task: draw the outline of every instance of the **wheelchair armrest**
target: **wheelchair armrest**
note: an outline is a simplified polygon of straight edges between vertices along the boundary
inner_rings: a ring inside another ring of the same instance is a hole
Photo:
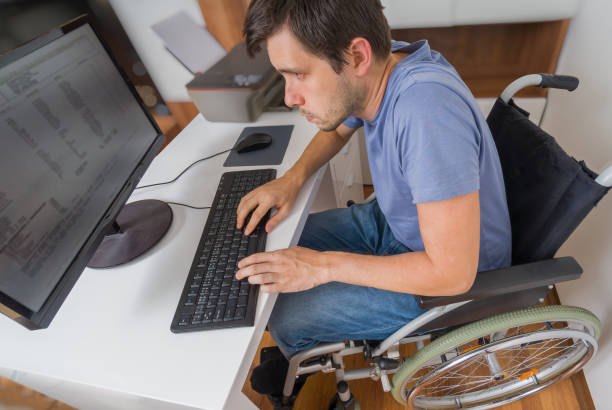
[[[478,299],[550,285],[560,282],[572,280],[579,278],[583,270],[573,257],[562,257],[534,262],[491,271],[479,272],[471,289],[464,294],[449,296],[435,296],[431,297],[423,296],[416,297],[420,308],[436,307],[467,300]]]

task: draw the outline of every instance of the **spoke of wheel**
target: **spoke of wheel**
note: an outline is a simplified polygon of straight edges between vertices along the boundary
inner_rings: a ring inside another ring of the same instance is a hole
[[[477,380],[470,382],[463,383],[451,386],[446,386],[447,390],[451,390],[451,392],[445,395],[451,395],[462,394],[470,392],[478,389],[483,386],[495,381],[491,377],[487,377],[482,380]],[[458,390],[462,388],[461,392],[454,393],[452,390]],[[470,386],[470,388],[465,388]]]
[[[564,351],[572,349],[575,345],[567,346],[560,346],[571,340],[567,338],[562,339],[552,339],[541,341],[539,345],[531,345],[526,348],[515,346],[495,353],[498,358],[505,362],[505,372],[508,376],[500,380],[495,380],[493,375],[484,376],[473,374],[484,367],[489,367],[482,354],[463,364],[456,369],[449,371],[439,378],[443,385],[429,386],[423,393],[433,396],[464,394],[475,391],[485,386],[495,387],[518,378],[518,374],[523,373],[526,369],[539,368],[540,364],[545,362],[549,364],[562,355]],[[449,385],[444,385],[444,382],[454,381]],[[510,361],[505,359],[511,354]],[[463,371],[470,371],[466,374],[460,373]],[[525,357],[518,357],[522,353]],[[468,370],[470,366],[474,367]]]
[[[484,367],[488,367],[488,365],[482,356],[478,356],[475,360],[471,360],[462,365],[461,367],[455,370],[452,370],[443,376],[441,377],[451,380],[461,378],[457,385],[452,387],[454,388],[458,386],[465,385],[465,380],[469,378],[475,378],[484,379],[489,382],[491,376],[474,375],[474,373]],[[470,373],[464,374],[458,373],[462,370],[470,366],[474,366]]]
[[[422,367],[419,372],[415,373],[416,374],[421,374],[418,376],[412,377],[406,385],[407,387],[411,387],[411,383],[415,383],[426,375],[432,370],[438,366],[433,364],[426,367]]]
[[[435,390],[431,393],[438,393],[444,390],[444,389],[449,390],[452,392],[447,394],[448,395],[453,395],[452,390],[457,389],[468,386],[474,386],[469,389],[466,389],[462,391],[462,393],[471,392],[469,391],[475,390],[483,385],[485,385],[491,381],[489,376],[486,380],[478,380],[470,382],[463,383],[450,386],[445,386],[436,392]]]
[[[444,377],[447,375],[442,376],[441,379],[446,379],[451,380],[461,378],[461,379],[457,384],[450,386],[440,386],[440,391],[445,389],[449,390],[460,388],[460,387],[477,383],[484,384],[490,382],[491,376],[479,376],[481,375],[474,376],[473,373],[477,370],[483,367],[483,363],[482,356],[479,356],[474,360],[469,361],[465,364],[459,369],[452,371],[446,374],[456,374],[458,376],[452,377]],[[457,372],[470,365],[475,365],[473,364],[477,364],[470,374],[464,375]],[[464,382],[468,377],[479,378],[479,380],[472,382]]]
[[[454,370],[452,370],[448,373],[453,373],[459,375],[457,376],[462,376],[459,372],[465,368],[470,366],[474,364],[474,360],[470,360],[463,364],[458,368]],[[484,364],[487,364],[478,360],[477,359],[478,366],[473,370],[471,374],[472,374]],[[480,359],[480,356],[477,357]]]
[[[532,368],[536,368],[543,367],[543,366],[539,364],[541,363],[548,359],[553,359],[548,361],[549,364],[552,360],[557,359],[561,356],[562,351],[558,351],[544,357],[538,358],[538,360],[532,361],[527,365],[524,366],[525,369]],[[566,347],[562,349],[564,350],[568,350],[575,346],[570,346],[572,347]],[[532,359],[534,358],[529,358]]]
[[[525,359],[531,360],[543,354],[547,351],[556,348],[560,344],[564,343],[568,339],[563,339],[552,346],[549,346],[549,348],[535,355],[536,356],[529,355],[516,365],[513,367],[509,367],[505,372],[511,373],[514,369],[523,365]],[[531,346],[526,349],[522,349],[518,346],[512,349],[518,351],[512,357],[506,364],[506,367],[511,366],[517,359],[518,354],[521,353],[526,354],[527,351],[535,349],[539,349],[544,346],[539,346],[535,348]],[[500,357],[501,352],[496,352],[496,356]],[[504,358],[502,355],[501,357],[503,360]],[[550,343],[548,341],[544,343]],[[512,350],[511,348],[506,350]]]
[[[539,359],[534,362],[532,361],[535,359],[549,351],[555,348],[560,344],[564,343],[568,339],[561,339],[558,343],[536,354],[527,356],[526,359],[532,362],[528,365],[524,365],[524,361],[519,363],[513,367],[509,368],[507,371],[514,374],[516,372],[513,370],[523,367],[529,367],[534,368],[533,364],[539,362],[552,356],[552,354]],[[554,354],[561,353],[557,351],[552,353]],[[508,363],[509,366],[512,362]],[[568,349],[565,346],[564,349]]]
[[[516,330],[516,334],[511,335],[514,336],[516,336],[520,334],[521,334],[521,328],[525,328],[527,326],[520,327],[520,326],[510,329],[512,330]],[[539,328],[531,332],[526,332],[529,333],[536,332],[542,330],[546,328],[546,326],[542,325]],[[518,348],[517,347],[515,355],[514,355],[512,359],[513,361],[514,357],[522,352],[522,349]],[[506,338],[508,338],[508,331],[506,334]]]

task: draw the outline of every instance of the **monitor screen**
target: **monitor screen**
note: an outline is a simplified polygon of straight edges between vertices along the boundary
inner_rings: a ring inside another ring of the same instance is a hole
[[[160,137],[160,133],[89,24],[72,24],[71,30],[61,29],[49,33],[43,39],[20,48],[0,58],[0,294],[35,312],[39,311],[114,202],[147,153],[151,151]]]

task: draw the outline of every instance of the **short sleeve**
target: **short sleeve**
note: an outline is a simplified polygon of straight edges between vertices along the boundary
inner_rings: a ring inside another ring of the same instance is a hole
[[[476,119],[468,104],[456,93],[440,83],[417,83],[406,90],[394,107],[395,117],[400,119],[397,143],[402,171],[406,178],[412,194],[414,203],[435,202],[477,191],[480,187],[479,157],[481,136]]]
[[[344,120],[342,124],[349,128],[356,129],[357,129],[363,126],[363,120],[359,118],[350,116]]]

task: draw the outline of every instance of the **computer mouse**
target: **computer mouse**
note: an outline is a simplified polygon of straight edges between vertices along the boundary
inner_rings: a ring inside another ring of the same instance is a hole
[[[272,143],[272,136],[266,133],[260,132],[255,132],[245,137],[237,144],[235,148],[238,153],[244,153],[262,149],[268,146]]]

